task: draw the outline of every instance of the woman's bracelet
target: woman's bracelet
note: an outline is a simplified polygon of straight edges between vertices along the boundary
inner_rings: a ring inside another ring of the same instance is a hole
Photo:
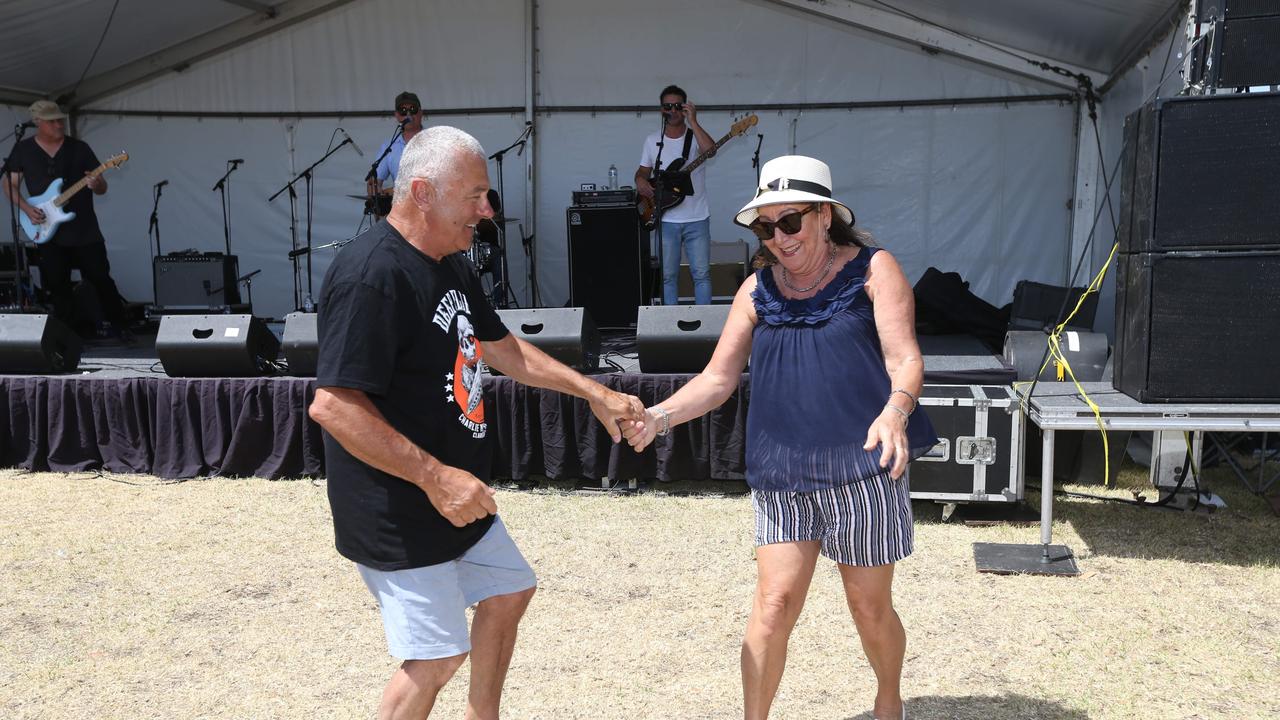
[[[909,413],[896,406],[891,403],[886,403],[885,407],[888,409],[891,409],[900,414],[904,419],[904,429],[909,423],[910,418]]]
[[[901,393],[907,396],[911,400],[912,404],[911,409],[908,413],[913,413],[918,406],[918,402],[917,397],[908,391],[902,388],[897,388],[892,391],[890,397],[894,394]]]
[[[655,432],[656,436],[666,437],[670,432],[670,417],[669,412],[659,406],[655,406],[650,408],[661,417],[661,425]]]

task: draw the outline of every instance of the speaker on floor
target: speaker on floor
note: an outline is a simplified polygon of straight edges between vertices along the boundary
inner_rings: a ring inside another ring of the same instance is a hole
[[[1121,253],[1205,250],[1256,250],[1280,248],[1280,203],[1275,202],[1275,188],[1280,186],[1280,142],[1276,142],[1276,127],[1280,125],[1280,92],[1168,98],[1153,101],[1126,117],[1119,237]]]
[[[609,207],[569,207],[565,213],[568,232],[570,285],[570,305],[584,307],[600,327],[613,328],[633,327],[636,322],[637,308],[647,301],[647,287],[649,255],[647,234],[642,234],[638,213],[633,205]]]
[[[290,376],[314,377],[317,371],[318,361],[318,348],[317,317],[316,313],[294,312],[286,315],[282,346],[287,363],[287,371]]]
[[[1117,257],[1116,337],[1114,371],[1115,388],[1142,402],[1280,402],[1280,272],[1280,250],[1260,252],[1148,253],[1126,254]]]
[[[162,318],[156,338],[155,349],[167,375],[174,377],[245,377],[272,373],[281,343],[260,318],[243,314],[215,314],[211,315],[167,315]]]
[[[497,310],[499,317],[513,334],[533,345],[560,362],[580,370],[593,370],[597,368],[600,354],[601,339],[590,313],[580,307],[565,308],[545,308]]]
[[[42,314],[0,314],[0,373],[15,374],[37,374],[70,372],[75,370],[79,363],[82,345],[79,337],[66,325],[50,315]]]
[[[732,305],[688,305],[684,306],[644,306],[639,308],[636,339],[640,371],[647,373],[695,373],[703,370],[713,353],[731,309]]]

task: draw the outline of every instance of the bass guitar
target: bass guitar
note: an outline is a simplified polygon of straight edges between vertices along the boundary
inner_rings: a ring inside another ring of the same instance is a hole
[[[660,203],[664,212],[680,204],[689,193],[684,189],[691,187],[686,177],[684,182],[679,181],[681,174],[686,176],[694,171],[728,141],[734,137],[741,135],[758,123],[756,114],[750,114],[734,123],[728,133],[686,165],[683,159],[678,158],[649,181],[655,186],[655,199],[639,196],[637,208],[646,230],[652,230],[655,218],[656,200]]]
[[[36,197],[28,198],[29,203],[44,212],[44,222],[38,224],[32,221],[26,213],[18,213],[22,228],[29,239],[37,244],[44,244],[52,238],[60,225],[74,218],[76,213],[63,211],[62,207],[77,193],[86,187],[90,178],[96,178],[108,169],[118,167],[128,160],[128,153],[123,152],[110,158],[64,191],[62,190],[63,178],[58,178],[53,180],[44,193]]]

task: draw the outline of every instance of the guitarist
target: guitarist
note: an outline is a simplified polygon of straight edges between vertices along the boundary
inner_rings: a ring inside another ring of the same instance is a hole
[[[695,169],[691,175],[693,194],[662,214],[663,301],[665,305],[676,305],[678,301],[677,282],[682,247],[688,256],[697,304],[711,304],[710,261],[710,214],[705,185],[705,164]],[[675,84],[662,89],[660,99],[665,131],[650,135],[645,142],[639,167],[634,175],[637,192],[647,198],[654,199],[654,187],[650,179],[659,155],[658,142],[663,142],[661,153],[662,170],[670,167],[673,161],[683,157],[686,163],[713,147],[715,142],[697,121],[696,106],[688,101],[686,92]]]
[[[89,178],[87,185],[88,192],[81,191],[67,201],[63,209],[75,213],[75,218],[60,225],[51,240],[39,247],[39,264],[42,287],[52,298],[54,316],[74,328],[71,270],[74,266],[96,291],[103,315],[117,331],[121,339],[127,341],[131,339],[125,323],[123,302],[111,277],[105,242],[94,211],[93,195],[103,195],[107,190],[107,182],[102,176]],[[9,160],[10,174],[4,180],[5,193],[35,224],[45,221],[44,213],[22,197],[18,184],[24,180],[29,197],[40,195],[56,179],[61,178],[68,185],[78,181],[101,163],[87,143],[65,134],[66,116],[54,101],[42,100],[32,104],[29,109],[36,131],[35,135],[17,144]]]
[[[400,126],[400,132],[390,141],[383,143],[379,150],[381,159],[376,167],[376,173],[366,181],[369,197],[381,196],[374,202],[374,214],[379,218],[385,217],[389,212],[391,204],[391,195],[395,183],[402,154],[406,144],[419,132],[423,130],[423,112],[421,102],[415,93],[405,91],[396,96],[394,104],[394,114]]]

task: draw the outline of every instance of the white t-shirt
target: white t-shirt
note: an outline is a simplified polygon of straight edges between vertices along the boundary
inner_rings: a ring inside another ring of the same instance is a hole
[[[705,182],[706,165],[705,163],[691,173],[691,178],[694,194],[686,197],[680,204],[663,212],[662,221],[683,223],[699,221],[709,218],[710,214]],[[681,156],[684,146],[684,135],[674,138],[666,137],[661,157],[663,169],[669,168],[671,162]],[[657,144],[662,132],[652,133],[645,141],[640,162],[641,166],[651,168],[655,166],[658,156]],[[697,139],[695,136],[690,145],[689,155],[685,164],[693,161],[700,153]]]

